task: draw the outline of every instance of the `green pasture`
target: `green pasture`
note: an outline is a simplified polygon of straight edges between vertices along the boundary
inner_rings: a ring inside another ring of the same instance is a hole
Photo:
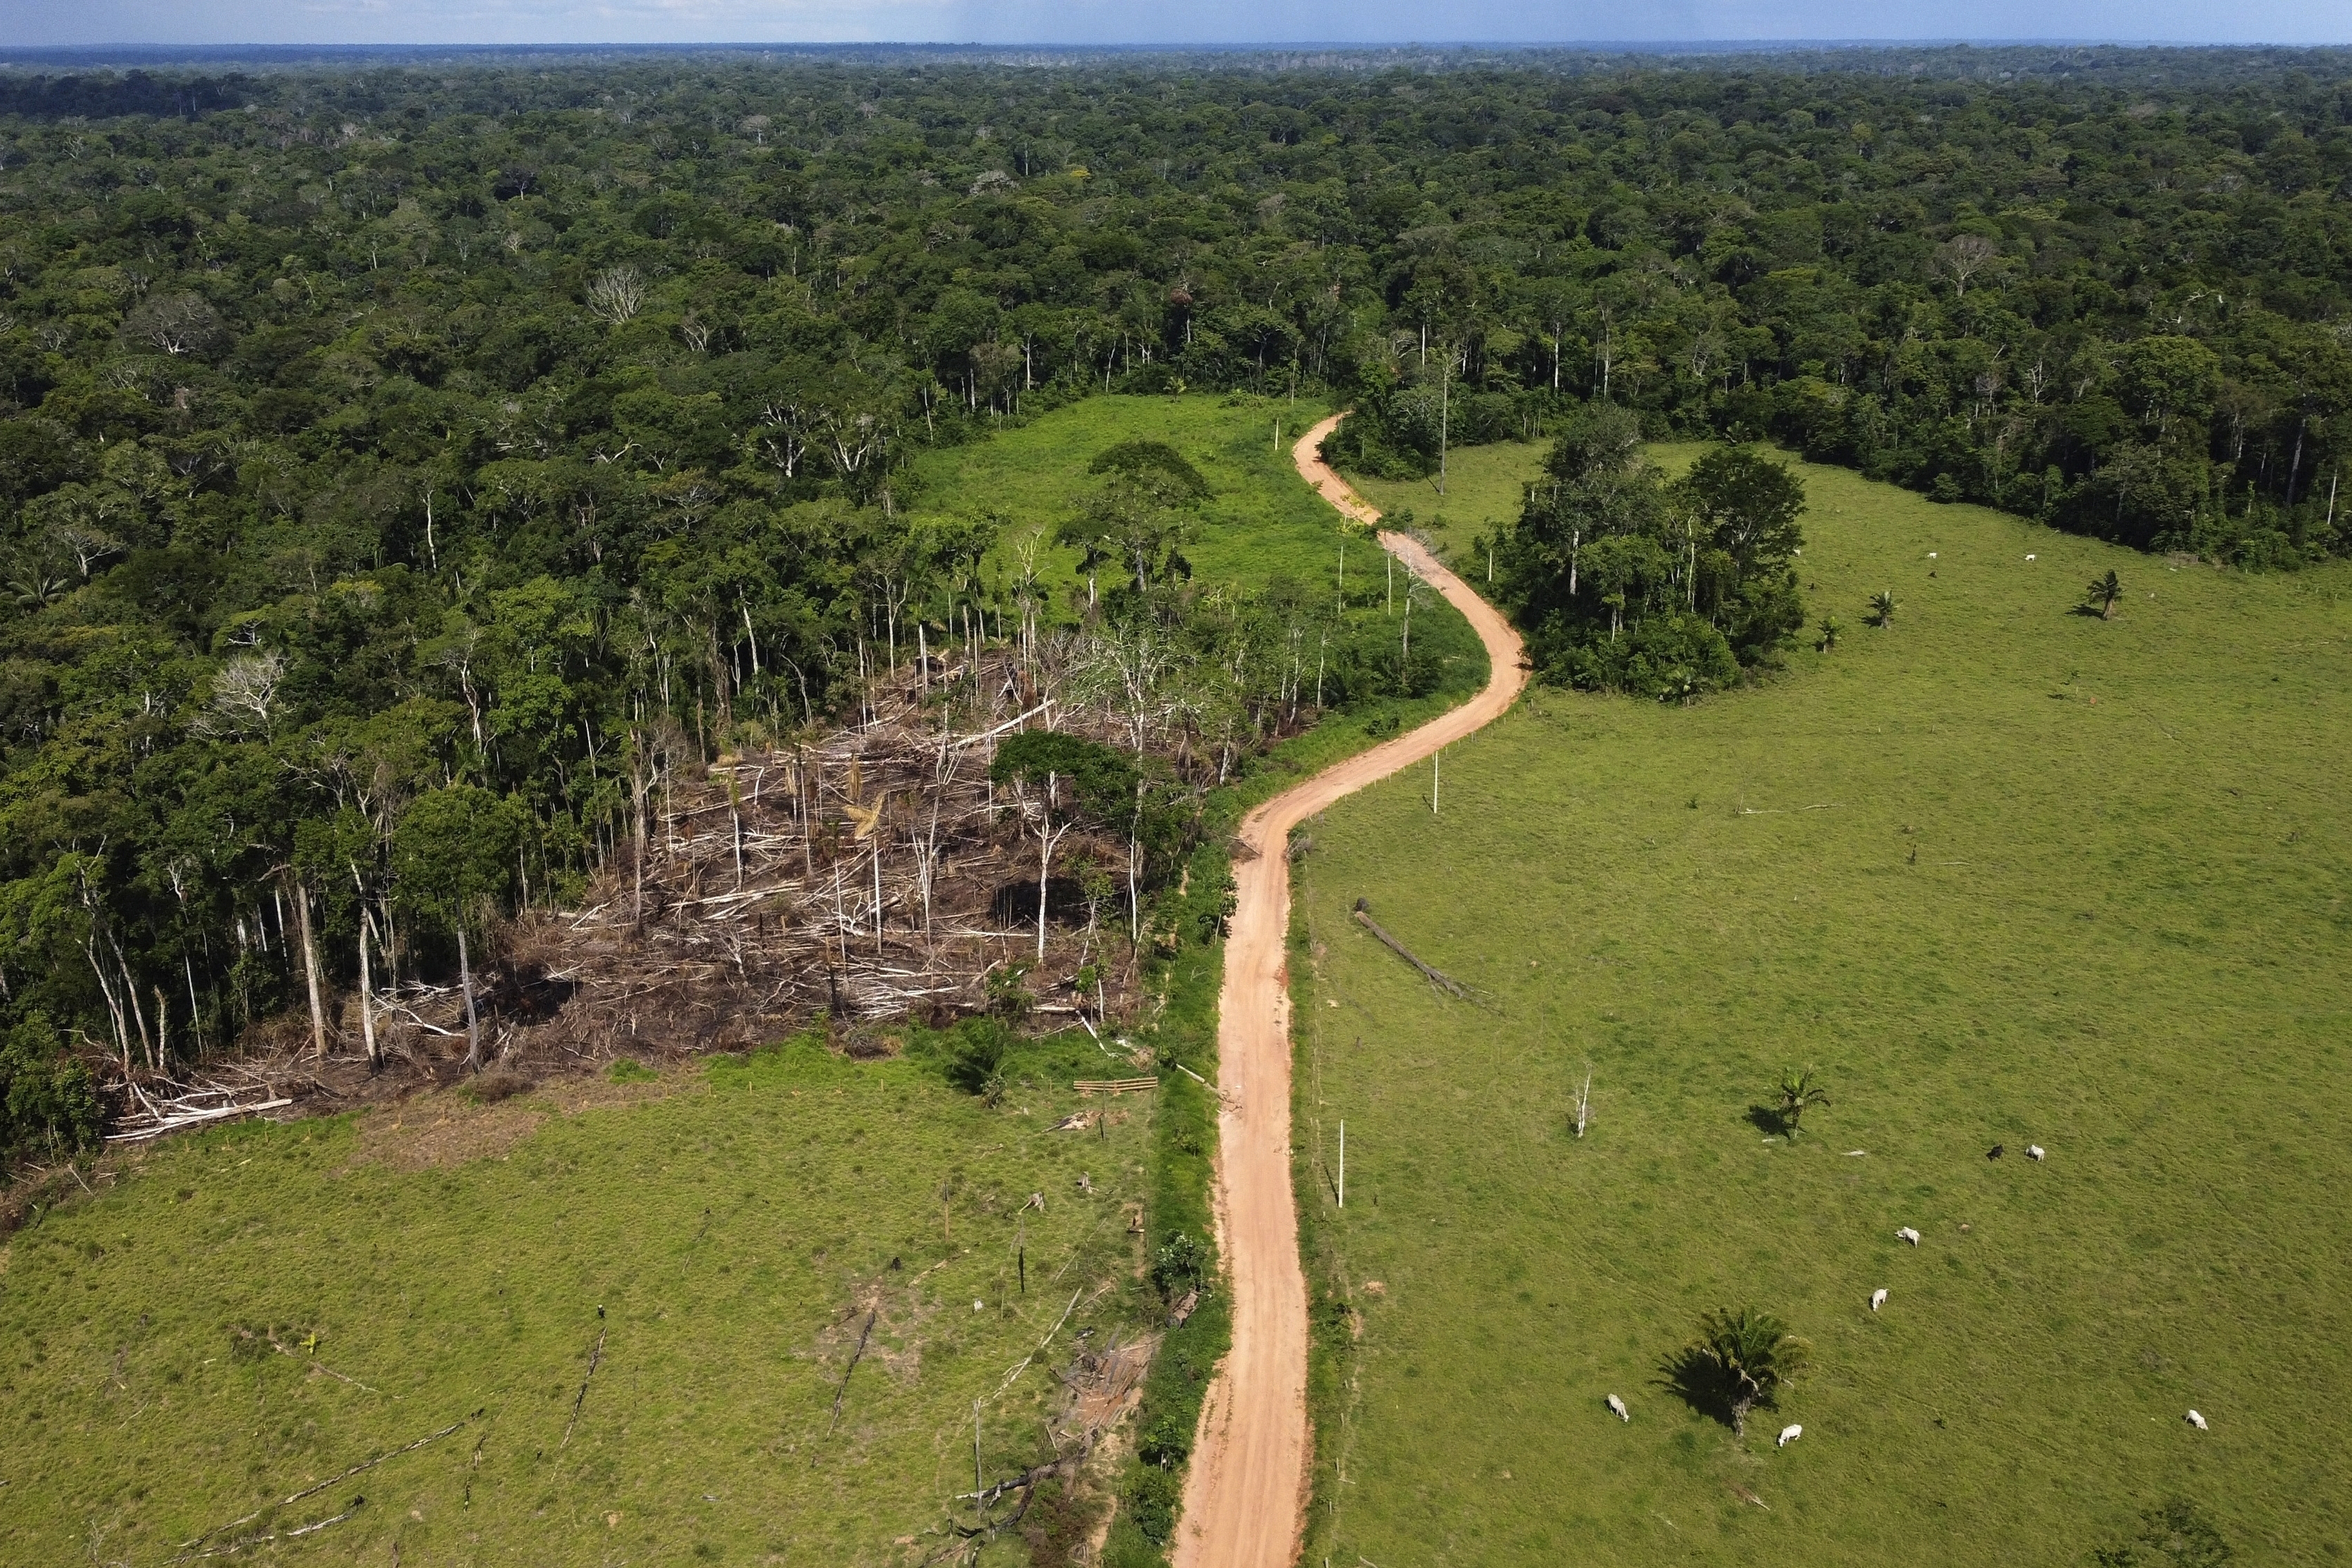
[[[1054,542],[1057,527],[1077,514],[1080,499],[1104,481],[1087,467],[1100,452],[1121,442],[1165,441],[1194,466],[1211,488],[1184,551],[1199,584],[1231,582],[1256,587],[1279,575],[1318,584],[1334,578],[1341,521],[1297,476],[1288,451],[1299,434],[1328,412],[1319,401],[1198,393],[1183,396],[1104,395],[1087,398],[971,446],[934,450],[918,459],[917,516],[997,516],[1004,521],[988,565],[1009,581],[1018,575],[1024,551],[1032,551],[1041,575],[1063,588],[1062,608],[1068,610],[1079,552]]]
[[[1549,444],[1507,442],[1458,448],[1450,454],[1444,491],[1439,492],[1436,479],[1386,480],[1348,475],[1349,483],[1389,520],[1395,520],[1431,541],[1444,558],[1475,584],[1483,583],[1484,557],[1475,558],[1474,541],[1507,527],[1520,515],[1523,484],[1538,471]]]
[[[1136,1247],[1124,1215],[1148,1193],[1149,1104],[1097,1134],[1050,1131],[1071,1108],[1075,1046],[1032,1058],[1001,1108],[991,1109],[908,1060],[852,1064],[806,1042],[677,1074],[645,1100],[561,1113],[534,1096],[478,1109],[448,1093],[358,1119],[235,1127],[157,1146],[118,1183],[11,1238],[0,1280],[0,1561],[162,1563],[203,1534],[200,1549],[299,1528],[367,1500],[346,1522],[238,1554],[289,1561],[456,1563],[894,1563],[899,1536],[933,1547],[973,1475],[972,1402],[992,1479],[1036,1459],[1053,1379],[1084,1334],[1101,1339],[1130,1322]],[[537,1122],[509,1147],[484,1129],[475,1158],[405,1173],[376,1156],[414,1130],[457,1140],[488,1117]],[[460,1420],[459,1431],[295,1504],[267,1506]],[[868,1311],[879,1312],[835,1424],[831,1410]],[[1039,1360],[1005,1387],[1006,1377],[1051,1331],[1076,1293],[1079,1306]]]
[[[2343,568],[2252,577],[2127,552],[1809,466],[1808,598],[1848,629],[1756,687],[1685,709],[1546,690],[1444,757],[1436,814],[1426,764],[1328,812],[1297,872],[1298,1184],[1318,1303],[1314,1563],[2081,1563],[2169,1499],[2193,1502],[2248,1563],[2338,1563],[2352,1544],[2352,1234],[2342,1194],[2352,1188],[2352,827],[2343,808],[2352,752],[2352,580]],[[1739,1441],[1666,1391],[1658,1370],[1709,1306],[1772,1310],[1813,1342],[1816,1367]],[[1791,1144],[1755,1113],[1783,1067],[1815,1065],[1833,1097]],[[1446,1000],[1349,919],[1357,898],[1419,955],[1475,988],[1475,1005]],[[2113,621],[2074,612],[2087,581],[2112,567],[2126,590]],[[1573,1100],[1591,1070],[1591,1129],[1573,1138]],[[1898,600],[1887,630],[1862,624],[1871,594]],[[1347,1121],[1346,1208],[1334,1206],[1339,1121]]]

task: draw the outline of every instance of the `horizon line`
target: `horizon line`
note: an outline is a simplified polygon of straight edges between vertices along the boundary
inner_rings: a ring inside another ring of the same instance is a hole
[[[1558,39],[1549,40],[1456,39],[1223,41],[1117,41],[920,39],[819,40],[815,39],[593,40],[340,42],[314,41],[268,43],[250,41],[161,43],[118,40],[0,47],[0,65],[33,57],[116,52],[165,55],[310,52],[386,53],[425,50],[470,52],[535,51],[1003,50],[1028,49],[1061,52],[1370,53],[1399,50],[1538,52],[1554,51],[1641,52],[1837,49],[1969,49],[2077,48],[2325,51],[2352,48],[2352,39],[2330,42],[2105,37],[1756,37]]]

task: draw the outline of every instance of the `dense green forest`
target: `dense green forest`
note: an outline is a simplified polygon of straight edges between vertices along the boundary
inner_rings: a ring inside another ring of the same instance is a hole
[[[100,1108],[79,1054],[160,1066],[215,1049],[297,998],[307,922],[354,931],[371,900],[403,905],[427,963],[442,895],[398,871],[495,846],[495,900],[564,898],[615,847],[636,761],[656,748],[706,758],[826,721],[909,628],[1128,615],[1223,616],[1242,651],[1213,661],[1243,706],[1298,699],[1282,627],[1232,597],[1186,598],[1176,487],[1118,475],[1061,536],[1065,564],[1149,557],[1129,593],[1044,600],[1003,551],[987,496],[925,494],[920,457],[1093,393],[1328,392],[1358,403],[1332,456],[1372,471],[1439,474],[1452,445],[1545,433],[1588,399],[1630,411],[1645,433],[1762,437],[1951,499],[1979,500],[2101,536],[2248,566],[2287,566],[2346,547],[2336,490],[2352,399],[2352,58],[2339,54],[1955,52],[1711,63],[1517,59],[1424,68],[1098,59],[1029,68],[878,56],[777,63],[719,58],[0,79],[0,970],[7,1144],[32,1152],[90,1137]],[[1781,556],[1720,579],[1708,609],[1748,658],[1801,621]],[[1362,658],[1332,700],[1414,682]],[[1564,676],[1650,689],[1629,666],[1587,661]]]

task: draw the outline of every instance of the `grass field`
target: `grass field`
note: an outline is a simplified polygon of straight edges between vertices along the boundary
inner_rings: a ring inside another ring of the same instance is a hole
[[[1319,581],[1331,575],[1339,527],[1334,513],[1297,478],[1288,455],[1289,442],[1328,411],[1320,403],[1236,395],[1091,397],[972,446],[929,452],[916,462],[923,485],[912,510],[918,515],[1000,516],[1005,522],[989,564],[1009,579],[1024,547],[1033,547],[1042,574],[1066,588],[1076,582],[1077,550],[1054,543],[1055,530],[1076,513],[1080,498],[1104,481],[1087,468],[1097,453],[1119,442],[1162,441],[1175,447],[1207,480],[1211,490],[1185,551],[1198,582],[1261,584],[1278,574]]]
[[[202,1544],[213,1547],[367,1506],[313,1542],[264,1549],[310,1561],[425,1562],[889,1562],[902,1535],[935,1547],[950,1493],[971,1489],[973,1400],[988,1400],[981,1433],[992,1476],[1034,1459],[1051,1383],[1040,1365],[996,1391],[1083,1290],[1055,1350],[1125,1323],[1136,1244],[1123,1216],[1145,1194],[1149,1105],[1097,1138],[1049,1131],[1072,1103],[1068,1061],[1041,1057],[1002,1110],[989,1109],[910,1061],[850,1064],[806,1043],[642,1085],[592,1087],[478,1108],[445,1094],[356,1119],[232,1128],[155,1148],[119,1185],[12,1239],[0,1289],[0,1421],[9,1432],[0,1497],[0,1560],[156,1563],[201,1533],[463,1418],[458,1433]],[[835,1426],[829,1414],[867,1310],[880,1311]],[[601,1334],[603,1351],[573,1427],[573,1405]],[[1025,1242],[1030,1282],[1022,1293],[1015,1241]]]
[[[2246,1562],[2338,1563],[2352,1541],[2352,1234],[2340,1195],[2352,1183],[2352,885],[2343,782],[2352,763],[2352,579],[2343,568],[2255,578],[2140,556],[1808,466],[1807,596],[1853,629],[1761,685],[1685,710],[1549,690],[1444,759],[1438,816],[1425,766],[1328,813],[1297,871],[1299,1189],[1315,1276],[1362,1315],[1319,1314],[1318,1488],[1310,1563],[2078,1563],[2172,1497],[2198,1504]],[[1746,1303],[1777,1312],[1814,1343],[1817,1367],[1739,1442],[1664,1388],[1658,1369],[1706,1307]],[[1782,1066],[1818,1065],[1833,1098],[1791,1145],[1750,1120]],[[1347,918],[1358,897],[1421,956],[1478,988],[1483,1006],[1444,1001]],[[2114,621],[2072,613],[2086,580],[2112,566],[2127,590]],[[1593,1124],[1577,1142],[1571,1106],[1590,1065]],[[1860,624],[1868,595],[1897,596],[1891,629]],[[1339,1121],[1347,1121],[1346,1209],[1333,1205]]]
[[[1475,553],[1475,540],[1508,526],[1520,514],[1523,483],[1536,473],[1549,444],[1511,442],[1459,448],[1450,453],[1445,493],[1437,492],[1434,479],[1381,480],[1349,475],[1349,482],[1389,520],[1405,520],[1402,524],[1428,539],[1458,572],[1474,584],[1483,583],[1484,560]]]
[[[0,1247],[0,1564],[162,1563],[205,1531],[197,1551],[252,1541],[238,1560],[423,1563],[907,1563],[929,1555],[971,1477],[971,1401],[983,1399],[982,1464],[994,1480],[1043,1457],[1051,1381],[1076,1347],[1159,1326],[1157,1302],[1138,1277],[1147,1244],[1177,1229],[1205,1234],[1214,1107],[1189,1078],[1119,1101],[1107,1139],[1046,1131],[1073,1105],[1072,1078],[1122,1074],[1082,1034],[1027,1047],[1004,1106],[991,1110],[908,1059],[853,1065],[806,1044],[639,1084],[575,1083],[491,1105],[436,1094],[364,1117],[231,1128],[145,1150]],[[1010,540],[1060,523],[1103,446],[1145,436],[1175,443],[1215,487],[1190,552],[1201,584],[1319,574],[1341,529],[1273,446],[1279,403],[1197,398],[1092,399],[982,444],[926,456],[927,505],[996,510]],[[1479,686],[1486,666],[1465,622],[1441,604],[1423,610],[1415,640],[1441,650],[1436,691],[1339,717],[1291,740],[1212,803],[1213,821]],[[1149,1037],[1161,1055],[1213,1077],[1219,947],[1190,940],[1160,980],[1166,1004]],[[1226,1331],[1215,1298],[1162,1343],[1137,1420],[1188,1429]],[[1206,912],[1222,885],[1222,838],[1213,830],[1187,897]],[[455,1432],[289,1505],[263,1508],[462,1420]],[[1158,1555],[1123,1512],[1108,1560],[1139,1563]],[[865,1318],[879,1312],[835,1427],[830,1410]],[[1081,1289],[1086,1293],[1045,1354],[999,1393]],[[1043,575],[1068,585],[1070,552],[1043,550]],[[980,1561],[1019,1563],[1027,1546],[1005,1535]]]

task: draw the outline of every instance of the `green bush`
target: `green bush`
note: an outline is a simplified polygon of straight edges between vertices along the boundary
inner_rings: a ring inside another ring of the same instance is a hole
[[[96,1145],[103,1130],[103,1110],[89,1068],[65,1052],[58,1034],[45,1014],[35,1013],[16,1024],[0,1042],[0,1155],[29,1154],[52,1158],[77,1153]]]
[[[1163,1415],[1153,1424],[1139,1444],[1138,1458],[1146,1465],[1164,1470],[1172,1468],[1188,1458],[1192,1449],[1192,1432],[1190,1427],[1171,1415]]]
[[[1164,1546],[1171,1539],[1181,1496],[1181,1482],[1171,1471],[1148,1467],[1140,1470],[1129,1488],[1126,1500],[1128,1514],[1139,1531],[1154,1544]]]
[[[990,1099],[1002,1091],[1004,1064],[1013,1041],[1010,1029],[994,1018],[974,1017],[961,1021],[947,1037],[945,1068],[949,1082],[968,1093]]]
[[[1201,1241],[1187,1232],[1179,1231],[1156,1251],[1150,1269],[1152,1283],[1164,1298],[1172,1300],[1201,1285],[1207,1275],[1208,1255]]]
[[[652,1069],[632,1058],[624,1057],[614,1059],[608,1071],[609,1079],[617,1083],[648,1082],[657,1081],[659,1075]]]

